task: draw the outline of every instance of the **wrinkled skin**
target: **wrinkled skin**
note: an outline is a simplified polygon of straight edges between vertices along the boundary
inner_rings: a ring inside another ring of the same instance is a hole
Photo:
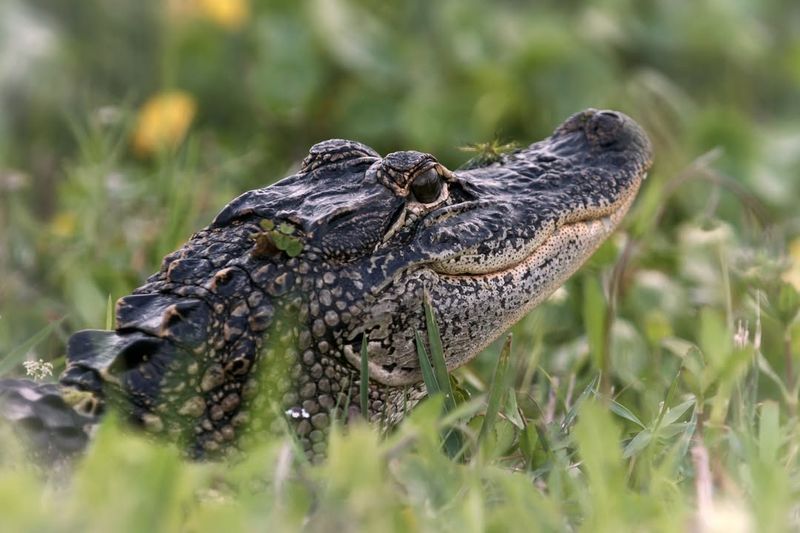
[[[240,446],[242,439],[289,423],[307,453],[317,460],[323,456],[326,429],[334,415],[345,419],[359,414],[359,350],[366,335],[369,367],[369,419],[395,423],[423,394],[413,332],[424,331],[423,295],[428,292],[438,320],[448,369],[463,365],[565,281],[615,229],[633,201],[651,161],[650,143],[642,130],[629,118],[617,112],[589,110],[573,115],[548,138],[481,168],[451,172],[426,153],[397,151],[382,158],[373,149],[353,141],[333,140],[314,145],[298,173],[268,187],[245,193],[226,206],[209,227],[195,234],[184,247],[166,257],[159,272],[117,304],[117,330],[77,332],[69,341],[67,369],[61,379],[66,409],[93,417],[110,401],[135,423],[182,443],[192,456],[214,456]],[[27,414],[23,401],[14,413],[17,419]],[[285,240],[296,247],[290,255]]]

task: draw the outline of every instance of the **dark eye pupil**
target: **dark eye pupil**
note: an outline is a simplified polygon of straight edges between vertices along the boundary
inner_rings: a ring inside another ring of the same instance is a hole
[[[411,190],[418,201],[424,203],[430,203],[439,198],[441,191],[442,181],[435,169],[432,168],[416,176],[411,186]]]

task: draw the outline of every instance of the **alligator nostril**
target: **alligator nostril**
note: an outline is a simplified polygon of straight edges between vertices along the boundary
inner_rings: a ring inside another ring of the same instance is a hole
[[[606,146],[612,144],[618,140],[624,127],[624,120],[621,114],[613,111],[601,111],[593,115],[587,125],[586,132],[592,141],[602,146]]]
[[[599,112],[598,115],[606,117],[610,117],[617,120],[622,120],[622,117],[617,112],[613,111],[604,110]]]
[[[595,131],[602,132],[614,132],[622,125],[622,118],[618,113],[611,111],[602,111],[595,116],[593,123]]]

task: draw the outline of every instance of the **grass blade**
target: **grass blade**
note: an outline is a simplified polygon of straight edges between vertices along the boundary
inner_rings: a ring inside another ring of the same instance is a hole
[[[682,367],[680,367],[673,378],[655,423],[653,427],[653,433],[656,434],[660,428],[672,399],[676,393],[677,387],[680,379]]]
[[[421,336],[419,332],[415,332],[415,338],[417,351],[420,363],[421,371],[428,395],[432,396],[439,392],[439,386],[433,371],[428,354]]]
[[[516,394],[512,392],[507,397],[504,413],[505,418],[513,425],[517,427],[519,430],[523,430],[527,424],[526,423],[521,415],[521,412],[517,402]]]
[[[688,409],[696,405],[696,400],[693,396],[692,398],[677,405],[669,409],[664,416],[662,422],[662,427],[665,427],[675,423],[681,417],[685,414]]]
[[[595,376],[586,388],[582,392],[565,416],[561,426],[562,431],[568,431],[573,424],[578,415],[578,411],[583,402],[591,395],[596,393],[596,388],[599,380],[599,376]]]
[[[637,425],[642,429],[646,429],[646,427],[629,409],[615,401],[616,400],[611,400],[609,406],[610,410],[614,413],[621,417]]]
[[[456,408],[455,401],[444,357],[439,329],[433,311],[429,295],[426,290],[424,294],[424,300],[423,304],[426,322],[426,327],[428,334],[428,339],[431,352],[430,355],[434,373],[440,391],[444,393],[445,398],[444,403],[446,411],[451,411]]]
[[[424,383],[429,396],[442,392],[432,366],[420,332],[415,332],[415,341]],[[460,439],[457,433],[451,430],[445,430],[443,433],[444,446],[449,457],[453,458],[457,457],[461,449]],[[450,410],[445,406],[445,413],[453,413],[454,410]],[[447,383],[449,388],[449,377],[447,377]]]
[[[444,394],[444,413],[451,413],[456,410],[455,399],[446,365],[438,326],[433,311],[429,294],[425,291],[423,304],[430,349],[430,361],[424,346],[424,342],[417,331],[415,338],[423,376],[429,395],[433,389]],[[460,456],[463,447],[461,436],[454,428],[444,435],[444,446],[449,457],[454,459]]]
[[[108,295],[106,310],[105,329],[110,330],[114,330],[114,306],[110,292]]]
[[[601,282],[594,276],[588,275],[583,277],[583,305],[582,314],[591,356],[595,366],[600,372],[599,390],[604,397],[605,402],[609,397],[609,391],[611,363],[608,351],[608,337],[610,333],[607,329],[607,315],[609,311],[608,306]]]
[[[482,442],[487,434],[493,430],[499,410],[502,398],[506,390],[506,385],[507,373],[510,357],[512,335],[511,337],[510,333],[507,337],[499,356],[489,393],[485,414],[478,438],[478,446]]]
[[[653,434],[650,429],[644,429],[633,437],[624,448],[623,453],[623,458],[628,459],[638,454],[648,446],[652,440]]]
[[[364,334],[360,351],[360,401],[361,413],[365,420],[369,421],[369,405],[368,401],[369,397],[369,373],[367,347],[367,335]]]

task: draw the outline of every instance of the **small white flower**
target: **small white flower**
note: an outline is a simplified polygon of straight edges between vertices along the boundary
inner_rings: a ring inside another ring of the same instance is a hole
[[[24,361],[23,365],[26,371],[26,374],[36,380],[41,380],[52,375],[53,371],[53,367],[52,363],[43,361],[42,359],[35,361]]]
[[[297,407],[293,407],[286,410],[285,414],[293,419],[306,419],[310,418],[310,414],[303,408]]]
[[[739,320],[737,324],[737,331],[735,332],[733,340],[736,347],[740,349],[744,349],[748,345],[750,333],[748,327],[748,323],[743,321]]]

